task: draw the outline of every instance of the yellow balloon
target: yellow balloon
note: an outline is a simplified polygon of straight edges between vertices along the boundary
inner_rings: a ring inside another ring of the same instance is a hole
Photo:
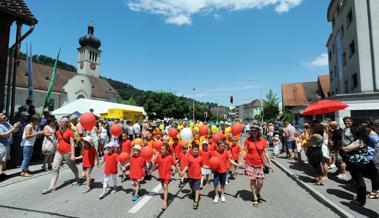
[[[211,128],[212,133],[217,133],[218,129],[215,125],[212,125]]]
[[[200,132],[198,131],[200,130],[198,126],[195,126],[194,129],[196,132]]]
[[[232,132],[231,131],[231,127],[228,127],[224,130],[228,133]]]
[[[190,128],[193,128],[194,124],[193,122],[190,122],[189,125]]]
[[[164,129],[165,128],[163,124],[160,124],[159,129],[163,131]]]
[[[183,129],[185,127],[183,125],[179,125],[177,128],[179,131]]]

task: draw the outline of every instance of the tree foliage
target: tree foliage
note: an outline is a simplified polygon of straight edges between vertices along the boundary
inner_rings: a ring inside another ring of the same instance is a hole
[[[55,62],[55,58],[50,57],[43,55],[33,55],[32,58],[32,62],[35,63],[41,64],[43,65],[54,66]],[[56,66],[60,69],[75,72],[77,71],[76,67],[75,67],[72,65],[68,64],[65,62],[58,60],[58,65]],[[20,59],[26,60],[26,54],[21,52],[19,54]],[[9,53],[10,55],[10,52]]]
[[[179,97],[169,92],[165,92],[153,92],[148,95],[145,102],[144,107],[149,117],[150,118],[154,119],[158,118],[162,119],[166,117],[183,118],[183,115],[188,115],[190,111],[189,108],[189,104],[185,101],[184,97]]]
[[[264,109],[264,120],[271,122],[275,121],[278,117],[279,113],[279,99],[275,93],[271,90],[268,90],[270,91],[266,94],[266,98],[263,100],[264,104],[263,111]]]

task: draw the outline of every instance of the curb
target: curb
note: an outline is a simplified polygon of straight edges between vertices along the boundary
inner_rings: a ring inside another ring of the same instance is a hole
[[[310,186],[299,179],[298,176],[293,173],[288,169],[279,163],[275,160],[271,160],[273,163],[285,173],[298,184],[304,189],[308,192],[317,200],[333,211],[340,216],[344,218],[355,218],[355,216],[350,213],[336,204],[336,203],[332,201],[324,195]]]

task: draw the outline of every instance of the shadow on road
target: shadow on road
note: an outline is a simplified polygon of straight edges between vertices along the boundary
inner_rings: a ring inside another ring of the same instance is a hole
[[[79,217],[70,216],[56,213],[52,212],[38,210],[23,208],[8,206],[4,205],[0,205],[0,208],[4,208],[13,210],[17,210],[26,212],[30,212],[44,214],[48,214],[48,215],[61,217],[68,218],[77,218]]]
[[[353,195],[347,192],[342,191],[337,189],[328,189],[326,190],[328,194],[331,194],[337,196],[339,198],[345,199],[347,200],[351,200],[355,197]]]
[[[357,213],[361,214],[366,217],[378,218],[379,216],[379,214],[374,211],[364,207],[357,205],[354,204],[349,202],[340,202],[341,204],[346,206],[352,210],[357,212]]]

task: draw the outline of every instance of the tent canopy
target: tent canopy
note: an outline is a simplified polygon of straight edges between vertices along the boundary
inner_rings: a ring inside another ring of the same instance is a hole
[[[94,115],[98,116],[102,113],[107,113],[109,108],[119,108],[132,111],[141,112],[146,116],[146,112],[145,112],[143,107],[121,104],[116,103],[97,100],[87,99],[79,99],[75,101],[65,105],[53,111],[52,114],[54,115],[58,118],[72,114],[74,112],[79,112],[80,114],[91,111],[89,110],[91,109],[95,110],[93,111]]]

